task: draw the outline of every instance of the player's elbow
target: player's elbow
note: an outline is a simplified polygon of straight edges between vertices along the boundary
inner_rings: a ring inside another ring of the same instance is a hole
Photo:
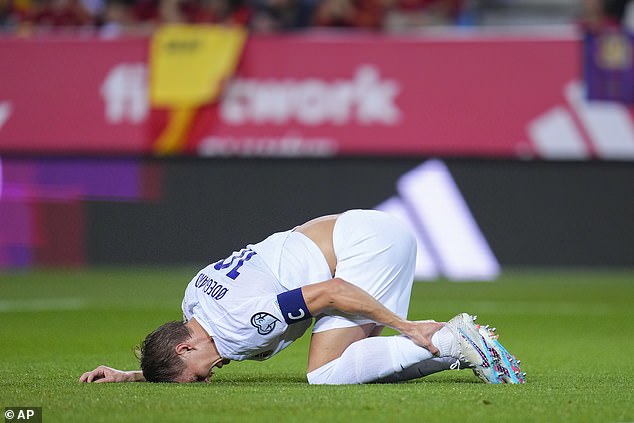
[[[341,299],[346,297],[348,292],[351,284],[340,278],[334,278],[329,282],[328,291],[328,302],[329,306],[336,309],[341,301]]]
[[[314,316],[324,312],[340,309],[345,302],[345,299],[350,288],[349,283],[340,278],[334,278],[324,282],[312,285],[308,285],[303,288],[303,295],[310,312]]]

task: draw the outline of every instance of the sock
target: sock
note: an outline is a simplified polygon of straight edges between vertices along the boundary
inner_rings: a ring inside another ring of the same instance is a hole
[[[453,332],[449,328],[445,326],[434,334],[431,340],[433,345],[434,345],[438,348],[440,353],[440,357],[451,357],[458,358],[460,354],[459,349],[459,344],[457,339]]]
[[[388,337],[371,337],[353,343],[346,349],[340,357],[307,374],[309,384],[358,384],[382,381],[402,372],[407,369],[409,371],[398,376],[395,380],[406,380],[448,369],[450,364],[443,360],[430,362],[425,366],[415,366],[434,358],[428,350],[417,345],[404,336],[390,336]],[[455,338],[450,331],[443,328],[432,337],[432,342],[441,351],[441,355],[452,355],[457,348]]]

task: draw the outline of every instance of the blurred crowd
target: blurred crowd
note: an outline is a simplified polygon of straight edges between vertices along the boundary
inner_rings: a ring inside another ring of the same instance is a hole
[[[600,30],[606,27],[622,27],[634,33],[634,0],[583,0],[584,11],[582,22],[587,29],[592,30]]]
[[[478,17],[484,7],[493,6],[511,8],[522,0],[246,0],[0,0],[0,31],[24,34],[43,32],[83,31],[98,32],[105,36],[126,33],[148,34],[159,25],[167,23],[198,23],[240,25],[247,27],[254,32],[266,33],[299,30],[310,27],[347,27],[394,31],[438,25],[472,25],[480,23]],[[596,28],[602,25],[622,23],[634,18],[634,0],[578,0],[580,4],[574,8],[578,18],[587,27]]]
[[[352,27],[380,29],[386,26],[415,26],[435,24],[451,24],[456,22],[464,8],[465,0],[0,0],[0,26],[12,31],[59,30],[71,28],[98,29],[104,32],[147,32],[164,23],[199,23],[244,25],[257,32],[278,32],[317,26],[334,27]]]

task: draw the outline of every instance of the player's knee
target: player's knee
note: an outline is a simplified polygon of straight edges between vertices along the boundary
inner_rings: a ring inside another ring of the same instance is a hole
[[[309,384],[314,385],[322,385],[337,384],[334,377],[334,370],[336,366],[338,359],[336,359],[314,370],[307,373],[307,379]]]
[[[312,385],[325,385],[336,384],[331,381],[331,378],[324,374],[314,374],[314,372],[311,372],[307,373],[307,379],[309,384]]]
[[[319,385],[326,384],[325,380],[323,380],[320,376],[316,375],[313,375],[313,372],[308,372],[306,376],[307,376],[307,380],[310,385]]]

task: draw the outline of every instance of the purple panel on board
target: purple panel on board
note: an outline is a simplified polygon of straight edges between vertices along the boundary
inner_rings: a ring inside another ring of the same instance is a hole
[[[131,159],[48,158],[42,159],[9,159],[4,158],[1,163],[0,196],[0,267],[25,267],[37,264],[32,261],[40,259],[34,254],[38,237],[49,235],[50,227],[38,228],[43,232],[38,234],[34,214],[40,205],[68,202],[76,204],[84,200],[131,201],[142,200],[144,195],[143,165],[140,161]],[[54,224],[67,224],[69,218],[58,215]],[[152,190],[150,185],[149,196],[156,195],[156,189]]]
[[[27,246],[9,246],[7,248],[8,264],[12,267],[27,267],[32,264],[32,252],[31,247]]]
[[[33,226],[31,209],[29,205],[16,202],[0,200],[0,268],[5,267],[25,267],[31,264],[32,256],[31,252],[33,245]]]
[[[20,202],[4,201],[0,201],[0,246],[13,245],[31,245],[33,241],[33,226],[32,211],[30,206]]]
[[[9,183],[22,184],[31,184],[35,182],[36,168],[36,162],[32,160],[27,161],[21,160],[2,159],[2,170],[3,174],[2,180],[5,185]]]
[[[123,201],[136,200],[141,196],[140,187],[140,176],[141,166],[137,160],[107,160],[101,159],[97,160],[85,159],[48,159],[38,161],[38,174],[37,181],[41,187],[53,186],[78,189],[81,193],[82,197],[86,199],[115,199]]]

